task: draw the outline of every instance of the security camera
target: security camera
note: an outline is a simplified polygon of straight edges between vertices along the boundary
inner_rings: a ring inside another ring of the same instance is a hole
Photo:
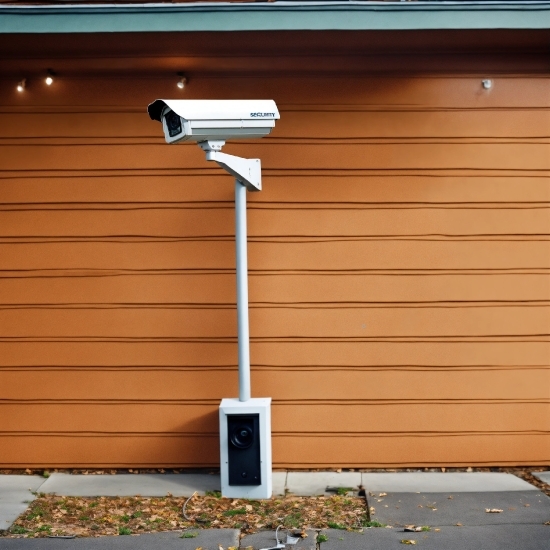
[[[217,141],[225,141],[231,139],[252,139],[264,137],[271,132],[280,116],[275,102],[271,100],[164,100],[158,99],[148,106],[148,112],[151,119],[162,122],[166,143]]]
[[[263,137],[270,133],[280,116],[274,100],[164,100],[158,99],[147,106],[150,119],[162,122],[166,143],[197,142],[206,153],[207,160],[215,161],[251,191],[261,191],[261,165],[259,159],[244,159],[220,152],[227,139],[251,139]]]

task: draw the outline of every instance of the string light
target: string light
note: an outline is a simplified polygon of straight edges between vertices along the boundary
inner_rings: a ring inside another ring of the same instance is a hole
[[[50,69],[48,69],[46,78],[45,79],[45,84],[49,86],[53,84],[54,80],[54,72]]]
[[[184,89],[188,81],[188,80],[182,72],[176,74],[181,77],[177,84],[176,84],[179,89]]]
[[[22,92],[25,90],[26,86],[26,80],[24,77],[17,85],[17,90],[18,92]]]

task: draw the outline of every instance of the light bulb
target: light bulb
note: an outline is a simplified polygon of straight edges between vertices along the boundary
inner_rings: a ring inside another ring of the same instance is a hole
[[[184,89],[185,86],[187,82],[187,79],[184,77],[182,77],[177,83],[177,87],[180,89]]]
[[[25,90],[26,86],[26,79],[22,79],[17,85],[17,90],[18,92],[22,92]]]
[[[55,75],[51,68],[47,70],[47,75],[45,79],[45,81],[46,85],[50,86],[53,84]]]

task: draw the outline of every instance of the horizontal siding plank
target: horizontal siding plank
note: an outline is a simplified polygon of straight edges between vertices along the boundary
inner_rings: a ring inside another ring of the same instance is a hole
[[[290,172],[284,175],[275,175],[264,169],[262,193],[248,194],[249,208],[253,209],[256,203],[279,203],[317,206],[323,203],[351,204],[404,203],[420,204],[425,203],[506,203],[550,202],[550,183],[548,177],[515,175],[503,176],[465,175],[461,176],[400,174],[399,177],[379,175],[328,175],[320,173],[310,176]],[[145,175],[139,172],[101,172],[93,177],[85,173],[70,171],[61,176],[44,173],[39,176],[0,174],[0,202],[5,203],[35,204],[45,203],[96,203],[100,204],[119,203],[226,201],[232,205],[234,200],[234,190],[230,179],[224,171],[210,168],[206,162],[199,170],[182,170],[177,174],[156,171]]]
[[[485,432],[545,432],[550,437],[548,421],[549,400],[545,403],[500,403],[496,404],[462,403],[427,403],[347,404],[329,405],[321,403],[283,405],[275,402],[272,406],[272,430],[274,434],[306,433],[310,435],[337,433],[355,435],[376,433],[381,434],[404,433],[450,433]],[[115,434],[119,433],[150,434],[217,434],[219,430],[218,403],[206,404],[165,404],[141,402],[129,404],[74,403],[38,404],[23,402],[15,404],[0,403],[0,433],[78,433],[83,432]]]
[[[380,106],[379,110],[367,111],[359,105],[356,110],[340,110],[336,107],[320,109],[309,107],[302,111],[287,110],[281,106],[281,121],[277,121],[275,139],[296,138],[334,139],[373,138],[437,138],[441,139],[458,138],[545,138],[550,137],[550,112],[546,110],[496,110],[490,111],[466,110],[444,110],[432,111],[412,106],[391,111],[391,107]],[[159,125],[152,122],[144,112],[137,113],[115,111],[87,113],[48,112],[36,113],[1,113],[0,139],[19,138],[101,138],[105,139],[122,138],[144,138],[155,139],[159,137]],[[318,124],[321,117],[324,124]]]
[[[273,441],[273,463],[281,467],[327,467],[334,465],[353,467],[361,464],[384,467],[416,465],[488,465],[547,464],[550,457],[550,437],[546,434],[531,435],[519,434],[492,434],[455,436],[451,435],[421,436],[414,434],[404,434],[391,437],[354,437],[344,436],[322,437],[297,435],[276,437]]]
[[[391,370],[353,369],[328,371],[319,369],[298,370],[291,365],[269,370],[252,368],[252,386],[256,395],[269,395],[281,405],[290,400],[315,407],[315,400],[361,400],[365,401],[436,400],[543,400],[550,401],[550,364],[545,368],[522,366],[507,369],[501,368],[461,367],[460,371],[449,367],[431,368],[427,367],[417,370],[395,369]],[[28,367],[15,370],[0,370],[0,383],[4,405],[13,400],[43,400],[55,402],[59,400],[126,401],[215,400],[237,394],[237,368],[233,367],[214,371],[210,369],[149,370],[126,367],[110,370],[65,368],[47,368],[36,370]]]
[[[253,209],[248,210],[248,233],[250,238],[260,237],[308,236],[317,237],[347,236],[351,237],[416,235],[449,236],[545,235],[550,238],[550,207],[490,208],[421,208],[371,208],[341,209],[335,203],[332,208],[314,209]],[[215,208],[192,208],[169,206],[161,208],[147,207],[76,209],[61,207],[57,209],[11,210],[0,209],[0,237],[33,237],[72,236],[83,237],[116,236],[193,237],[234,236],[234,207],[230,204]]]
[[[333,270],[337,271],[379,269],[415,270],[482,269],[488,270],[528,268],[533,269],[550,269],[550,258],[547,241],[454,242],[450,241],[360,241],[345,240],[337,242],[248,242],[249,271],[308,270]],[[0,270],[86,269],[235,269],[235,255],[233,238],[222,242],[107,242],[0,244]]]
[[[250,275],[248,279],[250,306],[254,307],[258,304],[340,304],[343,308],[348,304],[371,303],[375,304],[435,302],[487,302],[498,301],[509,302],[550,300],[550,287],[548,274],[448,274],[400,275],[396,273],[380,275],[364,274],[360,275],[296,274]],[[50,273],[6,272],[0,273],[0,307],[11,304],[149,304],[153,305],[188,304],[234,304],[236,299],[235,274],[200,273],[129,275],[98,271],[79,273],[60,270],[57,274]]]
[[[90,436],[85,434],[72,436],[48,434],[44,436],[37,435],[17,436],[0,434],[0,463],[6,468],[19,466],[30,467],[48,466],[69,467],[85,466],[89,467],[118,466],[144,466],[159,467],[170,464],[185,467],[219,467],[219,436],[199,434],[160,436],[156,435],[142,436],[119,434],[111,436]]]
[[[440,465],[515,465],[520,464],[547,465],[549,458],[548,435],[518,434],[416,436],[407,433],[391,437],[369,436],[350,437],[346,436],[312,437],[280,435],[273,438],[273,464],[275,468],[289,467],[359,467],[376,467]],[[206,467],[219,465],[219,441],[217,436],[122,436],[90,436],[84,434],[73,437],[64,435],[26,436],[0,435],[0,462],[7,467],[61,467],[74,466],[98,467],[195,466]]]
[[[525,144],[442,144],[438,143],[401,145],[397,144],[344,144],[325,146],[304,143],[297,145],[267,143],[232,144],[227,149],[228,153],[246,157],[260,157],[263,169],[306,170],[342,169],[347,171],[358,170],[443,170],[456,169],[479,170],[526,170],[532,172],[550,170],[549,144],[545,143]],[[142,145],[127,145],[19,146],[5,145],[0,148],[0,161],[5,171],[52,170],[93,170],[148,169],[207,168],[201,149],[193,146],[168,147],[164,144],[154,144]]]
[[[549,366],[550,339],[537,338],[524,341],[509,338],[484,341],[421,341],[417,342],[397,341],[384,342],[376,341],[350,343],[345,341],[327,342],[322,340],[301,342],[251,342],[251,356],[253,365],[282,367],[292,369],[297,367],[306,368],[322,366],[328,368],[407,366],[424,365],[437,367],[454,366],[514,366],[520,365]],[[218,367],[233,367],[237,365],[237,340],[231,342],[160,342],[130,341],[126,342],[96,341],[91,342],[35,341],[5,342],[0,339],[0,366],[80,366],[85,367],[140,366],[175,367],[183,366]]]
[[[435,435],[439,433],[492,432],[496,434],[504,432],[519,431],[545,433],[550,439],[550,426],[548,420],[548,412],[550,408],[550,399],[544,403],[498,404],[445,403],[429,404],[406,403],[355,405],[340,404],[331,406],[320,403],[315,405],[293,405],[279,406],[275,403],[272,408],[272,428],[274,432],[295,432],[308,434],[342,432],[353,434],[374,432],[390,434],[408,432],[412,434],[416,432],[431,433]]]
[[[464,308],[436,308],[432,307],[400,308],[393,307],[385,308],[327,309],[254,308],[250,310],[250,338],[366,338],[409,337],[415,339],[434,337],[548,336],[550,309],[547,305],[538,307],[511,306]],[[88,309],[8,309],[0,311],[0,333],[3,339],[25,337],[67,338],[88,337],[100,339],[113,337],[134,339],[145,338],[224,338],[237,336],[235,309]]]

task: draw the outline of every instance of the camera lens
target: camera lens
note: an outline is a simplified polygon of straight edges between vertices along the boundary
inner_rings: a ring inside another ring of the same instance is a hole
[[[231,433],[230,438],[231,443],[236,447],[241,449],[245,449],[251,446],[253,442],[253,431],[251,427],[245,425],[241,425],[234,428]]]
[[[167,126],[170,137],[173,137],[181,133],[182,133],[182,129],[181,120],[179,116],[173,111],[169,111],[165,116]]]

